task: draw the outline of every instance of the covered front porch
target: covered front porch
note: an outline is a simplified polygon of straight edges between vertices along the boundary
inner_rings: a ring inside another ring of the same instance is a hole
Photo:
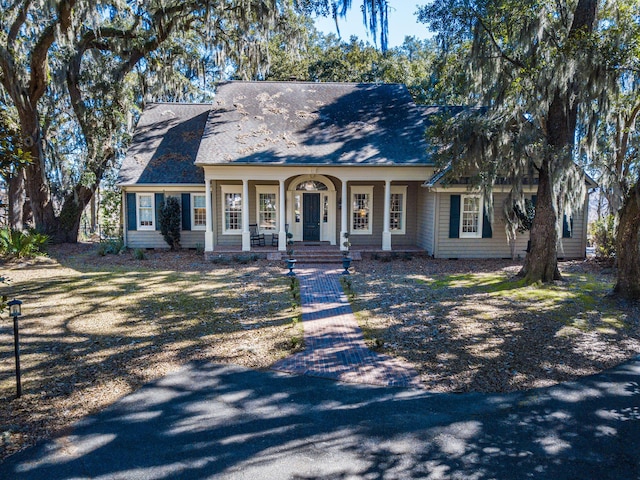
[[[430,174],[428,167],[308,167],[219,165],[205,167],[206,208],[205,241],[205,253],[263,252],[271,251],[285,253],[290,241],[298,251],[301,245],[310,252],[315,248],[373,252],[386,252],[417,249],[418,212],[415,208],[423,180]]]

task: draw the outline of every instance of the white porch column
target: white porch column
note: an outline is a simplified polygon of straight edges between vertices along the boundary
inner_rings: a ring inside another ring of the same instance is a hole
[[[340,250],[345,250],[348,248],[343,245],[347,240],[345,235],[348,231],[348,220],[349,200],[347,190],[347,180],[343,178],[342,182],[341,201],[341,220],[340,243]]]
[[[242,205],[242,251],[250,251],[250,242],[249,219],[249,195],[248,180],[243,178]]]
[[[212,252],[214,246],[213,223],[212,199],[211,184],[211,180],[206,178],[205,185],[206,191],[205,202],[206,210],[205,233],[205,252]]]
[[[390,221],[390,207],[391,185],[391,180],[385,180],[384,201],[384,221],[382,239],[382,251],[391,251],[391,234],[389,229]]]
[[[285,182],[281,179],[279,182],[279,223],[278,246],[278,251],[286,251],[287,240],[286,235],[286,208],[285,201],[286,203],[285,190]]]

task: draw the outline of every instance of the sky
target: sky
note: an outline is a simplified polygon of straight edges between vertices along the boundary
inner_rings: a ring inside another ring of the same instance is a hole
[[[427,29],[426,25],[417,23],[415,13],[419,4],[426,4],[426,1],[421,2],[414,0],[389,0],[389,43],[389,48],[403,44],[405,36],[415,36],[421,39],[429,38],[431,34]],[[351,35],[355,35],[360,39],[373,44],[373,39],[363,24],[359,1],[354,1],[345,19],[339,18],[340,33],[343,40],[348,41]],[[337,34],[335,24],[332,18],[319,17],[315,21],[316,28],[326,34],[331,33]]]

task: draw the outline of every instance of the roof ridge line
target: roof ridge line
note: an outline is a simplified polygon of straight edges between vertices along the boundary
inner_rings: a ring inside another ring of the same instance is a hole
[[[406,84],[399,82],[348,82],[344,81],[328,82],[318,82],[301,80],[287,81],[265,80],[229,80],[227,81],[217,82],[216,85],[221,85],[234,83],[239,84],[279,84],[283,85],[288,84],[299,84],[322,85],[392,85],[403,86],[408,89]]]
[[[213,102],[177,102],[179,101],[173,102],[168,102],[165,101],[161,102],[147,102],[144,107],[151,105],[170,105],[191,106],[198,105],[209,106],[213,106]]]

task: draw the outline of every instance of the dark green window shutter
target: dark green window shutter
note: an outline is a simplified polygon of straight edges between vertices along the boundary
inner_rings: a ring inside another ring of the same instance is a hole
[[[129,231],[133,231],[137,230],[137,222],[136,193],[126,193],[127,228]]]
[[[160,229],[159,220],[160,214],[160,210],[164,202],[164,194],[162,193],[156,193],[155,196],[155,230],[159,231]]]
[[[460,219],[461,195],[451,195],[450,200],[450,215],[449,234],[449,238],[459,238],[460,224]]]
[[[181,207],[182,221],[182,230],[187,231],[191,230],[191,214],[190,209],[191,209],[190,205],[191,195],[188,193],[182,193],[182,203]]]
[[[563,227],[562,238],[572,238],[573,226],[573,220],[572,218],[568,220],[566,215],[564,215],[563,218]]]
[[[482,238],[492,238],[492,226],[489,220],[489,219],[486,208],[485,206],[483,209],[483,219],[482,234]]]
[[[537,195],[532,195],[532,196],[531,200],[534,207],[536,206],[537,200]]]

